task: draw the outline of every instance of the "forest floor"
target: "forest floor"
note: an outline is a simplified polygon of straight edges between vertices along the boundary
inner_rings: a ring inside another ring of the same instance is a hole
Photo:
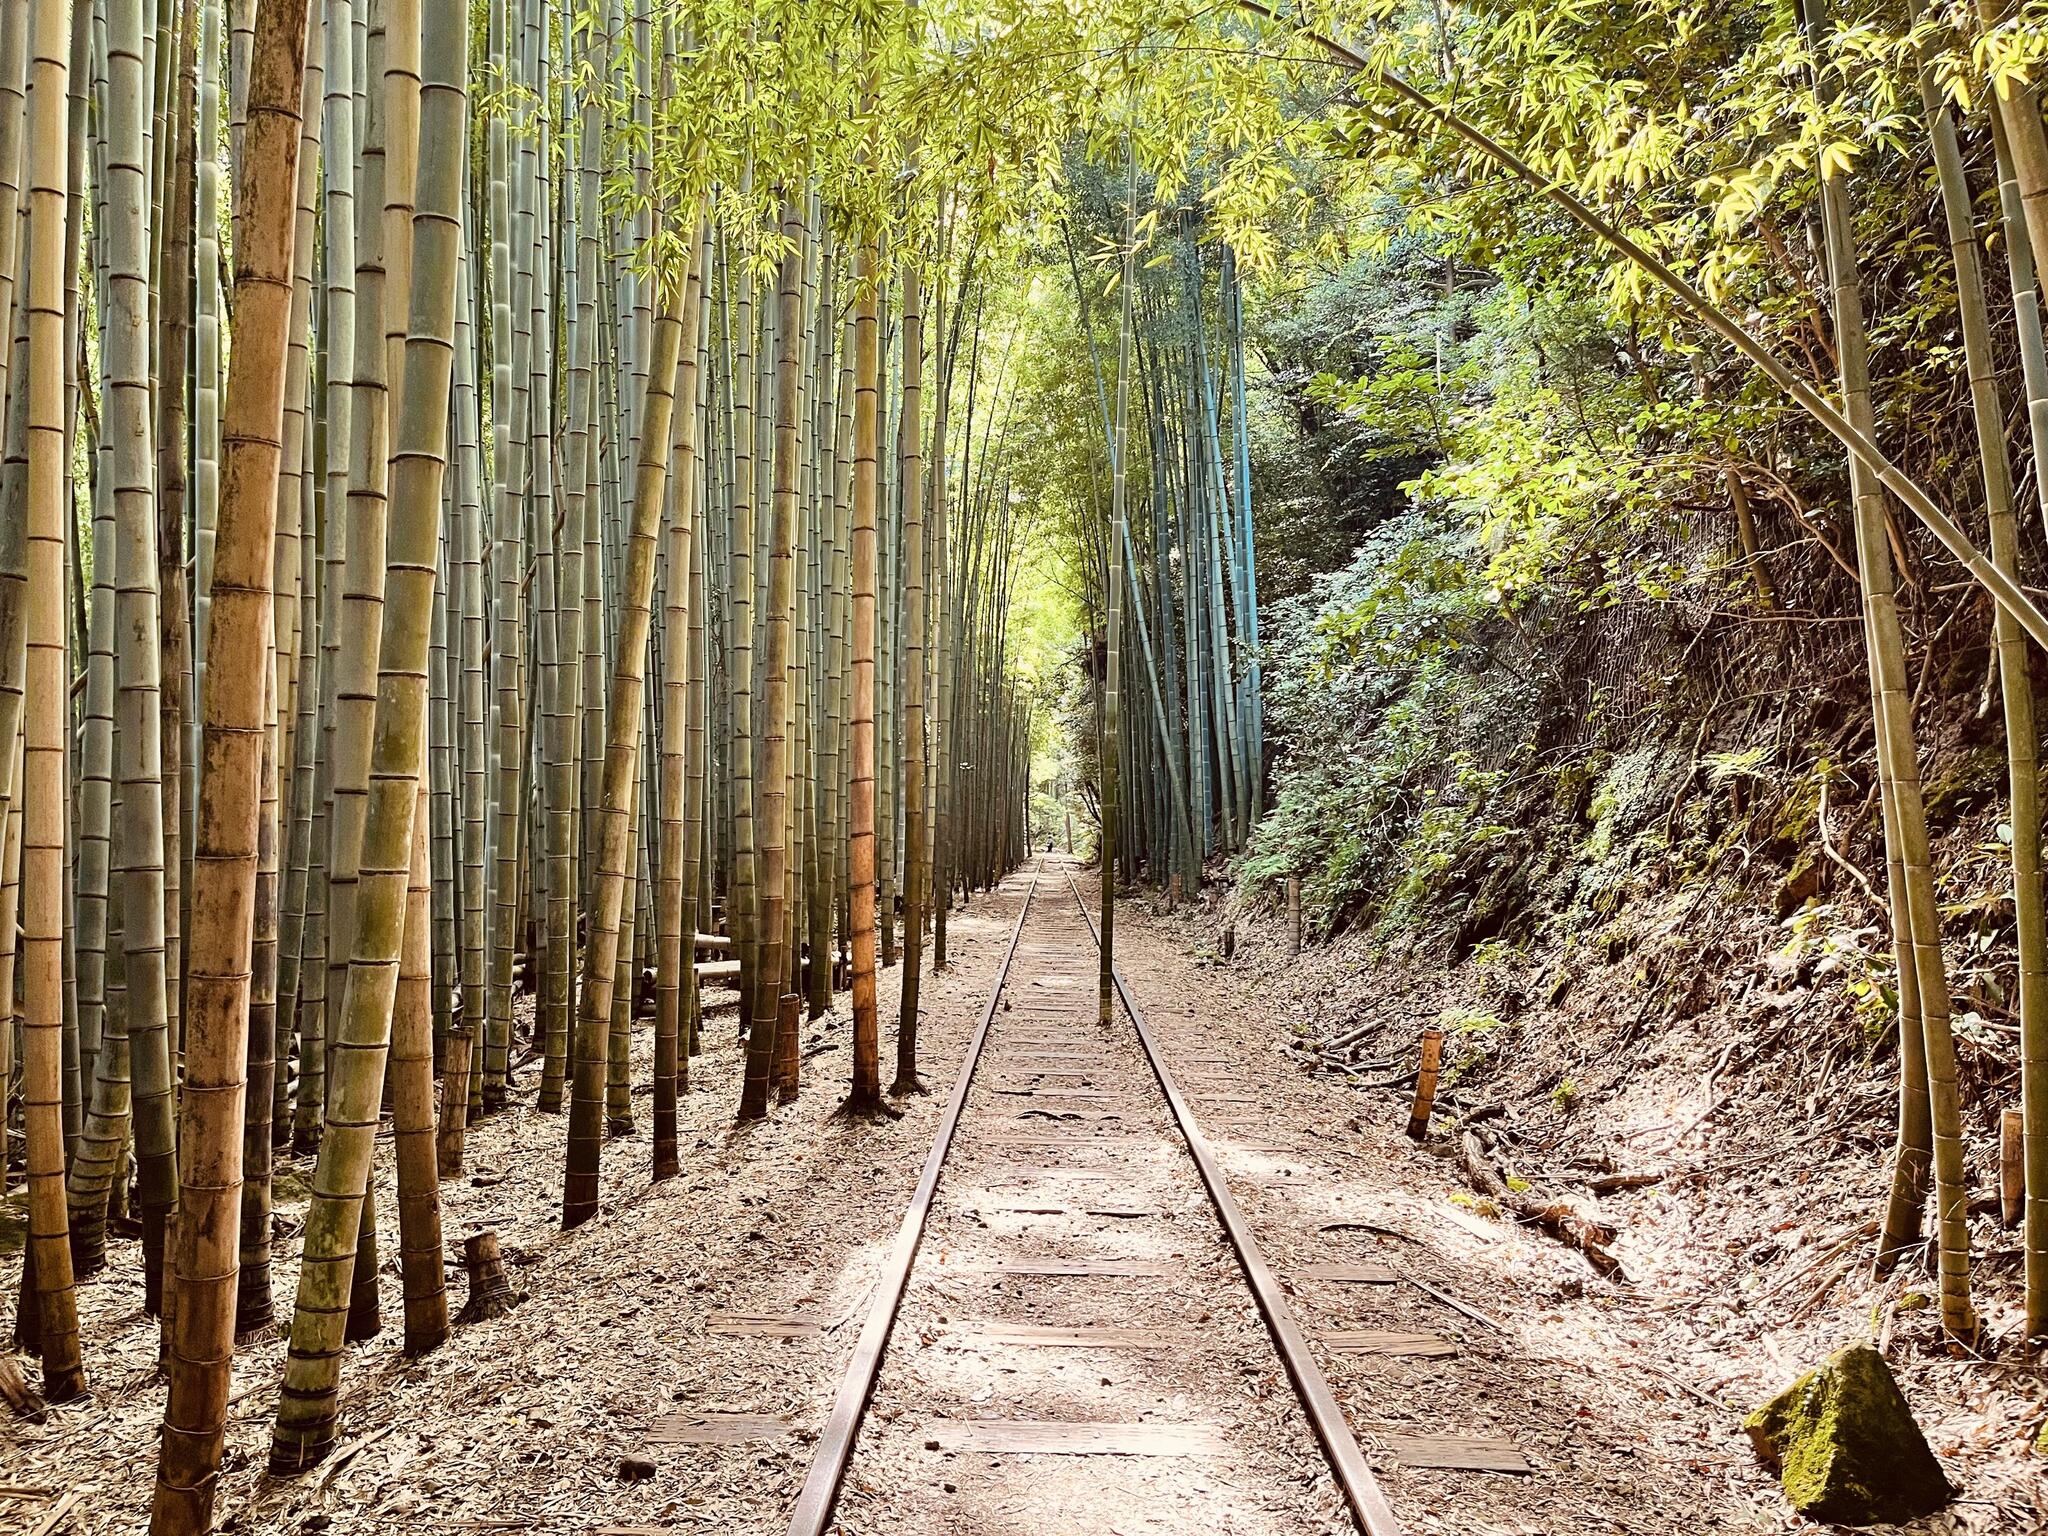
[[[1985,1135],[1971,1169],[1976,1289],[1987,1353],[1959,1358],[1942,1345],[1929,1266],[1918,1253],[1883,1282],[1871,1278],[1870,1255],[1887,1185],[1896,1067],[1843,1019],[1838,979],[1786,960],[1783,930],[1765,914],[1732,910],[1711,926],[1644,918],[1663,939],[1605,960],[1553,945],[1507,979],[1479,964],[1449,969],[1425,952],[1398,958],[1360,934],[1289,955],[1284,921],[1212,901],[1124,921],[1118,933],[1129,962],[1169,942],[1201,968],[1202,1014],[1239,1039],[1276,1108],[1292,1104],[1319,1132],[1310,1180],[1274,1200],[1260,1238],[1285,1252],[1280,1232],[1363,1222],[1362,1234],[1498,1324],[1466,1332],[1473,1348],[1438,1374],[1433,1411],[1466,1415],[1516,1439],[1536,1465],[1511,1530],[1816,1532],[1789,1509],[1740,1429],[1744,1414],[1845,1343],[1878,1342],[1961,1496],[1943,1513],[1901,1529],[1921,1536],[2048,1531],[2048,1482],[2035,1439],[2048,1431],[2048,1371],[2018,1358],[2018,1234],[1997,1227]],[[1498,1172],[1610,1225],[1621,1274],[1603,1278],[1578,1251],[1504,1214],[1473,1188],[1446,1124],[1486,1125]],[[1436,1136],[1424,1147],[1405,1137],[1419,1034],[1431,1023],[1448,1024]],[[1354,1423],[1361,1427],[1407,1403],[1378,1379],[1358,1383]],[[1419,1477],[1389,1480],[1396,1508],[1420,1518]],[[1444,1506],[1455,1530],[1467,1473]],[[1315,1042],[1356,1034],[1346,1051],[1326,1054]]]
[[[1862,1139],[1839,1143],[1777,1125],[1628,1140],[1627,1100],[1588,1091],[1534,1179],[1598,1148],[1611,1166],[1664,1168],[1671,1179],[1603,1201],[1627,1281],[1600,1278],[1577,1252],[1502,1217],[1469,1190],[1457,1164],[1404,1138],[1407,1094],[1304,1068],[1301,1039],[1362,1018],[1403,1053],[1454,992],[1456,980],[1376,968],[1358,948],[1285,956],[1277,923],[1238,920],[1234,960],[1220,960],[1214,906],[1155,916],[1137,901],[1119,907],[1119,959],[1166,1052],[1222,1056],[1249,1101],[1196,1109],[1268,1260],[1289,1285],[1307,1330],[1374,1328],[1440,1335],[1456,1353],[1429,1359],[1323,1355],[1322,1364],[1395,1509],[1412,1532],[1483,1536],[1803,1531],[1741,1435],[1740,1413],[1828,1351],[1879,1326],[1903,1385],[1965,1495],[1918,1534],[2041,1531],[2048,1509],[2023,1447],[2042,1417],[2042,1376],[2003,1362],[1948,1359],[1897,1281],[1880,1293],[1865,1282],[1866,1225],[1883,1185],[1868,1126],[1884,1124],[1882,1095],[1836,1065],[1818,1081],[1819,1125],[1863,1119]],[[400,1355],[395,1254],[387,1250],[384,1333],[345,1362],[341,1447],[315,1473],[287,1482],[262,1475],[283,1342],[245,1348],[236,1363],[220,1523],[233,1532],[779,1532],[787,1514],[1024,893],[1018,880],[952,916],[953,966],[926,985],[922,1059],[933,1092],[888,1125],[834,1119],[846,1071],[846,999],[808,1031],[804,1095],[764,1125],[734,1130],[739,1064],[728,1008],[712,1013],[682,1112],[682,1177],[649,1187],[645,1097],[638,1132],[607,1146],[601,1216],[568,1236],[557,1232],[562,1123],[532,1110],[537,1063],[518,1075],[514,1106],[472,1133],[467,1177],[446,1184],[446,1236],[495,1228],[524,1301],[415,1362]],[[80,1494],[67,1528],[83,1536],[139,1530],[150,1490],[161,1390],[131,1242],[81,1294],[92,1401],[54,1410],[43,1428],[0,1419],[0,1530],[26,1529],[66,1493]],[[847,1529],[991,1534],[1022,1529],[1017,1515],[955,1499],[948,1456],[915,1449],[897,1473],[920,1489],[849,1482]],[[1528,1473],[1408,1469],[1387,1448],[1404,1434],[1511,1441]],[[676,1444],[669,1426],[719,1412],[771,1415],[789,1431],[757,1444]],[[1197,1477],[1177,1506],[1119,1522],[1092,1508],[1088,1529],[1211,1531]],[[1308,1265],[1332,1260],[1385,1262],[1411,1284],[1341,1286],[1310,1278]],[[1683,1055],[1659,1078],[1667,1121],[1692,1121],[1701,1069]],[[276,1297],[288,1314],[299,1202],[281,1200]],[[794,1338],[714,1331],[714,1312],[795,1319]],[[1325,1467],[1305,1443],[1299,1509],[1336,1510]],[[1454,1115],[1481,1102],[1454,1080],[1445,1102]],[[892,1020],[900,969],[883,973],[882,1014]],[[1104,1490],[1120,1486],[1115,1463],[1089,1458]],[[1242,1368],[1272,1370],[1253,1331]],[[380,1161],[382,1209],[392,1211],[388,1144]],[[646,1082],[646,1027],[636,1033],[636,1081]],[[651,1476],[628,1478],[627,1458],[651,1462]]]
[[[681,1177],[649,1185],[651,1027],[635,1028],[636,1131],[605,1146],[600,1216],[567,1235],[558,1230],[566,1118],[535,1112],[539,1062],[516,1073],[512,1107],[472,1128],[464,1177],[444,1183],[444,1231],[451,1254],[468,1232],[496,1230],[520,1304],[504,1317],[457,1327],[448,1343],[417,1361],[402,1356],[390,1137],[379,1140],[379,1210],[389,1215],[381,1283],[385,1330],[344,1361],[341,1438],[335,1452],[309,1475],[284,1481],[263,1474],[285,1345],[281,1338],[236,1352],[217,1524],[236,1533],[780,1531],[862,1316],[874,1273],[898,1224],[1014,921],[1021,886],[953,913],[949,971],[925,980],[920,1059],[933,1093],[909,1098],[903,1120],[876,1124],[834,1118],[848,1073],[848,994],[806,1030],[803,1094],[763,1124],[734,1128],[741,1069],[730,1003],[712,1007],[680,1112]],[[146,1524],[164,1392],[155,1365],[158,1325],[143,1316],[137,1243],[111,1243],[109,1271],[81,1287],[81,1325],[93,1396],[33,1428],[0,1412],[0,1533],[26,1530],[68,1493],[81,1496],[60,1534],[138,1533]],[[788,1417],[795,1432],[769,1444],[724,1447],[650,1444],[665,1417],[722,1410]],[[278,1313],[289,1320],[304,1199],[280,1197],[274,1283]],[[710,1332],[706,1322],[718,1312],[813,1316],[817,1332],[787,1340]],[[880,973],[886,1075],[890,1071],[901,966]],[[637,1482],[621,1475],[625,1457],[651,1458],[655,1475]],[[18,1289],[19,1255],[0,1260],[0,1284]],[[451,1266],[451,1313],[464,1299],[460,1269]],[[290,1181],[303,1190],[311,1159],[294,1161]]]

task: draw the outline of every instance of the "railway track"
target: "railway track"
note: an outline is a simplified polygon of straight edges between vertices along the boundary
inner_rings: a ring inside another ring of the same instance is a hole
[[[1181,1056],[1188,1082],[1175,1075],[1120,973],[1117,1017],[1098,1022],[1096,932],[1068,863],[1041,858],[823,1430],[789,1524],[790,1536],[824,1536],[848,1491],[867,1507],[847,1524],[974,1531],[1020,1529],[1276,1532],[1354,1527],[1366,1536],[1400,1536],[1401,1531],[1275,1277],[1234,1199],[1190,1105],[1213,1058]],[[1312,1466],[1318,1452],[1345,1506],[1337,1510]]]

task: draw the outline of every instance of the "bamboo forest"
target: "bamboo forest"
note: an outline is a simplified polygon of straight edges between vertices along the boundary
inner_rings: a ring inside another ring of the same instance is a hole
[[[2048,0],[69,0],[0,1],[0,1534],[408,1532],[1497,1536],[1885,1530],[1947,1536],[2048,1531],[2048,922],[2037,688],[2048,683]]]

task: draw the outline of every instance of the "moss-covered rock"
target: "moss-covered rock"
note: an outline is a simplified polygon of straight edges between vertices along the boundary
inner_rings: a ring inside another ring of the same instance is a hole
[[[1804,1517],[1846,1525],[1889,1523],[1914,1519],[1943,1507],[1954,1493],[1881,1354],[1866,1344],[1846,1347],[1754,1411],[1743,1423],[1762,1461],[1777,1473],[1789,1502]]]

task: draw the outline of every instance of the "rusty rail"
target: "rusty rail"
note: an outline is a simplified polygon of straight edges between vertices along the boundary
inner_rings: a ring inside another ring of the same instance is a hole
[[[1251,1289],[1260,1312],[1362,1536],[1404,1536],[1403,1527],[1385,1499],[1270,1266],[1265,1259],[1120,970],[1112,969],[1114,984]],[[1044,867],[1041,857],[1014,927],[1002,962],[897,1237],[886,1262],[855,1349],[820,1437],[788,1526],[790,1536],[825,1536],[917,1254],[943,1165],[946,1159]],[[1091,935],[1099,945],[1099,932],[1070,870],[1065,875]]]
[[[989,995],[896,1238],[887,1257],[855,1349],[814,1452],[812,1463],[791,1515],[789,1536],[822,1536],[828,1526],[922,1238],[943,1165],[959,1123],[987,1035],[1003,990],[1043,868],[1042,858],[1036,866]]]
[[[1383,1495],[1344,1414],[1314,1358],[1278,1280],[1265,1259],[1200,1128],[1158,1050],[1156,1041],[1119,968],[1112,967],[1112,975],[1120,1001],[1131,1021],[1246,1276],[1260,1312],[1363,1536],[1403,1536],[1403,1528]],[[1069,871],[1067,881],[1096,942],[1101,943],[1095,921]]]

